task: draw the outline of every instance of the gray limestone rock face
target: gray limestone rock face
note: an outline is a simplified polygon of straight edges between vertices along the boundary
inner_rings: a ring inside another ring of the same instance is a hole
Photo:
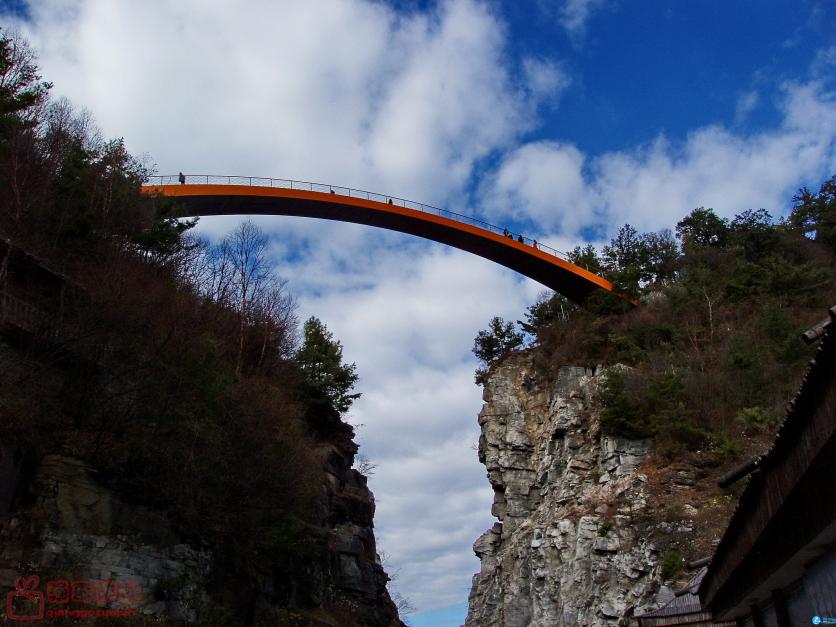
[[[474,550],[482,565],[473,579],[466,625],[476,627],[620,625],[632,614],[654,609],[658,604],[658,555],[654,546],[638,533],[631,514],[646,502],[645,479],[638,469],[648,453],[650,442],[601,435],[599,423],[600,409],[597,392],[602,373],[579,367],[561,367],[556,382],[538,382],[528,353],[519,353],[508,358],[490,374],[483,393],[485,403],[478,417],[481,428],[479,459],[485,464],[495,495],[492,512],[500,521],[475,541]]]

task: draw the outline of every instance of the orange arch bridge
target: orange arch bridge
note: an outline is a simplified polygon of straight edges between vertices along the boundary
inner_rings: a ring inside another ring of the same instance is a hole
[[[176,213],[178,217],[263,214],[308,217],[363,224],[407,233],[449,245],[486,258],[531,278],[577,302],[583,300],[596,289],[612,291],[613,287],[609,281],[574,263],[557,250],[485,222],[446,210],[394,197],[342,187],[280,179],[196,175],[151,177],[141,190],[149,195],[157,193],[180,200]]]

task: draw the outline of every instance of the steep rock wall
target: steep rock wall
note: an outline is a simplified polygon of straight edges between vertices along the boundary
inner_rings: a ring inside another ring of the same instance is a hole
[[[321,551],[304,562],[249,564],[248,578],[217,547],[196,545],[173,529],[163,514],[130,502],[98,481],[96,471],[78,459],[51,454],[38,461],[33,476],[26,482],[23,499],[0,524],[0,588],[8,594],[19,577],[40,576],[42,593],[48,581],[134,582],[139,593],[126,604],[124,599],[87,604],[95,608],[125,608],[165,623],[205,624],[213,620],[221,624],[257,624],[330,625],[328,612],[320,609],[343,607],[346,615],[337,614],[339,624],[355,624],[349,614],[360,618],[360,624],[385,627],[401,624],[386,589],[387,577],[377,557],[372,522],[375,503],[362,475],[350,469],[351,458],[342,456],[334,445],[321,445],[318,449],[326,464],[328,510],[322,511],[327,532]],[[13,464],[13,454],[6,449],[3,459]]]
[[[128,610],[136,613],[135,624],[286,625],[297,627],[398,627],[402,625],[386,587],[388,579],[377,555],[373,525],[375,502],[364,475],[352,468],[356,448],[351,427],[334,417],[312,429],[308,440],[321,464],[321,489],[316,508],[319,535],[310,539],[313,547],[304,555],[277,560],[267,557],[246,562],[238,558],[228,541],[207,543],[171,523],[166,514],[140,504],[118,489],[119,477],[102,477],[97,469],[64,451],[24,450],[0,441],[0,599],[0,621],[7,618],[6,596],[14,594],[22,578],[39,577],[37,586],[30,580],[29,596],[43,595],[45,609]],[[61,581],[98,586],[94,598],[65,603],[50,601],[48,584]],[[0,337],[0,403],[4,402],[2,383],[12,379],[23,358],[21,352]],[[127,596],[106,589],[108,582],[133,586]],[[30,613],[39,609],[31,602],[20,611]],[[172,460],[171,472],[177,472],[177,460]]]
[[[655,607],[660,603],[659,552],[635,524],[647,504],[646,477],[639,468],[649,451],[649,440],[630,440],[600,435],[597,388],[602,375],[585,368],[563,367],[554,383],[537,382],[529,354],[522,353],[511,356],[492,372],[483,390],[485,403],[479,416],[480,432],[479,455],[494,489],[493,515],[500,519],[473,544],[482,568],[473,578],[466,625],[485,627],[561,626],[618,624],[623,618]]]

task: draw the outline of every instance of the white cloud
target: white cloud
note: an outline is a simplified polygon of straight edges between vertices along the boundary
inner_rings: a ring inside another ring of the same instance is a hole
[[[785,213],[791,192],[804,181],[819,180],[830,174],[836,164],[836,106],[832,94],[823,93],[817,84],[786,85],[786,98],[783,104],[784,121],[779,128],[749,136],[737,136],[720,127],[707,127],[692,133],[682,145],[677,147],[661,139],[646,150],[608,155],[597,160],[595,186],[603,196],[604,216],[618,224],[629,221],[644,228],[658,228],[670,225],[698,206],[714,207],[721,215],[730,215],[745,209],[762,207],[778,215]]]
[[[750,114],[757,106],[759,102],[759,95],[757,91],[751,90],[740,94],[737,100],[735,114],[735,121],[737,124],[741,124],[745,122]]]
[[[538,99],[547,98],[549,106],[555,106],[559,100],[560,96],[571,86],[571,79],[566,71],[553,61],[531,57],[523,59],[522,69],[525,77],[525,81],[532,96]]]
[[[749,135],[738,135],[718,125],[697,129],[679,143],[660,136],[649,145],[589,158],[573,145],[551,142],[529,143],[509,153],[481,192],[495,221],[504,217],[529,218],[545,230],[553,229],[566,237],[577,236],[581,228],[598,226],[611,233],[626,221],[644,230],[670,227],[697,206],[712,207],[725,216],[750,208],[765,208],[775,215],[785,214],[791,193],[804,183],[816,184],[836,171],[836,95],[819,82],[785,84],[780,108],[784,118],[777,128]]]
[[[468,2],[446,3],[440,23],[424,19],[413,20],[405,30],[397,33],[396,40],[403,41],[407,55],[389,81],[369,142],[369,153],[372,170],[380,173],[384,187],[393,186],[407,195],[418,196],[442,181],[455,190],[466,185],[475,161],[508,144],[522,128],[527,126],[525,108],[517,98],[501,59],[502,32],[492,16]]]
[[[538,0],[539,8],[548,15],[556,18],[574,44],[582,41],[586,33],[588,21],[595,12],[607,6],[608,0]]]
[[[516,79],[506,55],[503,25],[477,0],[447,1],[428,11],[403,16],[381,3],[359,0],[217,3],[200,0],[131,2],[108,0],[43,0],[32,5],[32,22],[20,26],[40,52],[44,74],[56,81],[55,91],[93,109],[106,134],[124,135],[131,151],[154,154],[162,170],[271,175],[347,184],[439,203],[462,192],[475,162],[512,141],[528,126],[541,91],[532,97]],[[542,64],[536,87],[558,82],[557,71]]]
[[[824,78],[832,78],[834,68],[836,68],[836,44],[833,44],[827,48],[818,51],[815,58],[811,69],[814,75]]]
[[[593,11],[605,5],[605,0],[566,0],[561,13],[561,22],[566,29],[571,33],[578,34],[583,34],[588,20]]]
[[[550,227],[562,232],[574,233],[582,226],[590,222],[594,205],[583,173],[586,157],[573,145],[547,141],[525,144],[506,156],[495,176],[487,179],[482,189],[485,209],[495,219],[509,217],[519,221],[529,220],[541,227]]]

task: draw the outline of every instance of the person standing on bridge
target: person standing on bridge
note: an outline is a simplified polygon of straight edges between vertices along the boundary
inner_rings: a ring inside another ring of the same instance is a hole
[[[518,237],[517,241],[520,243],[524,243],[524,239],[522,235],[520,234]]]
[[[181,172],[180,171],[178,178],[180,185],[185,184],[186,180],[185,175]]]

